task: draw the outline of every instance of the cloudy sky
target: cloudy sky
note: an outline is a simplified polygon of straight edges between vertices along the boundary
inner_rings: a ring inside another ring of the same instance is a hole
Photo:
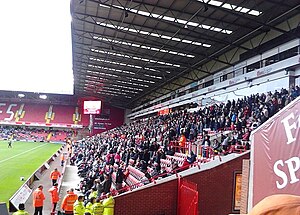
[[[1,2],[0,13],[0,26],[1,30],[0,39],[0,90],[23,91],[73,94],[72,50],[71,41],[71,27],[70,0],[10,0]]]

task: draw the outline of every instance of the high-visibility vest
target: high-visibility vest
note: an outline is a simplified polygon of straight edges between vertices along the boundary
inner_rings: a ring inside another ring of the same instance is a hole
[[[60,157],[62,162],[63,161],[65,160],[65,157],[63,153],[62,153]]]
[[[92,191],[89,195],[88,199],[91,199],[92,197],[97,198],[98,192],[96,191]]]
[[[114,207],[115,201],[111,195],[110,197],[102,201],[104,202],[102,203],[104,207],[103,215],[114,215]]]
[[[186,145],[186,137],[183,135],[182,134],[179,141],[179,145],[182,147],[185,147]]]
[[[29,213],[23,210],[18,210],[18,211],[13,213],[12,215],[29,215]]]
[[[59,200],[58,188],[54,186],[55,187],[51,187],[48,191],[49,191],[51,195],[51,199],[52,203],[57,203]]]
[[[96,202],[95,204],[94,202],[92,209],[93,207],[93,213],[91,214],[96,215],[102,215],[104,210],[103,206],[101,202]]]
[[[59,171],[55,170],[53,170],[50,175],[51,180],[52,179],[56,179],[57,180],[61,175]]]
[[[35,207],[39,207],[43,206],[43,202],[45,199],[45,197],[41,189],[37,188],[33,193],[33,206]]]
[[[73,211],[74,215],[84,215],[85,211],[85,208],[83,202],[81,202],[77,200],[76,200],[73,206]]]
[[[72,192],[71,192],[67,194],[64,198],[62,202],[61,209],[65,211],[73,211],[73,206],[75,202],[77,199],[77,195]]]
[[[90,212],[88,213],[93,214],[93,203],[89,202],[88,202],[85,208],[85,212]]]

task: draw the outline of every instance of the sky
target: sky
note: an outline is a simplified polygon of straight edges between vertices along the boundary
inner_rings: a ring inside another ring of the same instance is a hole
[[[0,90],[19,91],[67,94],[73,94],[72,48],[71,39],[71,25],[70,0],[10,0],[1,2],[0,15]]]

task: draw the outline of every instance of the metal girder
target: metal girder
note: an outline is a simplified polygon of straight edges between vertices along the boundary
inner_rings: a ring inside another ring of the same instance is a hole
[[[194,29],[189,29],[189,31],[194,33],[198,35],[196,36],[198,37],[192,36],[191,37],[189,33],[188,36],[195,39],[200,39],[208,41],[210,41],[222,44],[228,45],[232,45],[229,41],[218,39],[214,37],[210,37],[205,35],[206,34],[201,34],[198,32],[194,30],[195,28]],[[76,14],[91,16],[93,17],[102,19],[107,20],[110,22],[112,21],[116,21],[117,22],[118,20],[110,19],[112,18],[108,19],[103,17],[98,17],[91,15],[81,13],[77,12]],[[158,29],[148,27],[146,26],[142,26],[138,25],[138,26],[141,28],[145,27],[150,29],[153,31]],[[167,29],[162,29],[164,30],[159,29],[161,31],[166,32],[172,34],[175,32],[168,31]],[[137,26],[137,25],[137,24],[123,22],[126,24],[132,26]],[[165,22],[169,25],[176,26],[178,25],[168,22]],[[243,47],[236,45],[238,47],[243,48],[246,50],[251,51],[245,47]],[[180,38],[186,38],[186,35],[181,35]],[[204,29],[203,29],[201,30],[206,30]],[[116,30],[115,28],[114,30]],[[131,35],[133,35],[132,33]]]
[[[158,44],[158,46],[162,45],[171,50],[181,51],[183,50],[175,46],[166,45],[166,43],[164,42],[160,42],[154,39],[149,39],[150,37],[148,36],[143,39],[147,40],[147,43],[144,43],[144,41],[141,45],[145,44],[156,47]],[[136,36],[136,34],[128,32],[123,32],[122,30],[118,29],[114,29],[115,31],[124,33],[132,36]],[[124,39],[127,43],[128,41],[132,43],[136,42],[136,41],[123,38],[123,39],[118,38],[118,40],[124,41]],[[189,50],[189,54],[205,56],[204,54],[200,54],[200,53],[193,52]],[[98,24],[86,21],[84,22],[86,22],[96,26],[100,28],[101,26],[98,25]],[[101,37],[105,37],[108,38],[112,36],[101,34],[100,33]],[[90,33],[90,34],[94,34],[99,35],[99,33],[93,32],[84,31]],[[170,41],[174,42],[175,41],[169,40],[166,41]],[[187,46],[190,44],[186,44]],[[148,43],[149,42],[151,43]]]
[[[197,67],[201,65],[202,65],[202,67],[210,68],[210,70],[212,74],[217,71],[225,67],[219,63],[215,63],[217,62],[210,61],[205,64],[203,59],[202,61],[198,62],[191,67]],[[239,60],[239,56],[240,54],[245,52],[245,50],[244,49],[234,48],[229,51],[219,56],[219,58],[223,58],[221,57],[229,53],[232,53],[228,55],[234,56],[232,58],[231,56],[232,63],[236,62]],[[177,77],[175,77],[171,78],[170,82],[173,80],[187,72],[185,71],[183,71],[177,75]],[[145,96],[143,93],[142,95],[138,97],[131,101],[131,103],[132,103],[141,98]],[[225,47],[222,49],[213,54],[214,55],[216,55],[222,51],[230,47],[228,46],[229,47]],[[247,42],[242,44],[247,47],[251,48],[253,47],[249,47],[249,42],[248,44]],[[153,90],[155,91],[161,87],[162,87],[163,84],[159,86],[154,87],[156,88],[154,89]],[[250,40],[254,40],[260,36],[264,35],[262,34],[258,36],[257,36]],[[267,37],[269,41],[275,37]],[[279,31],[274,31],[277,33],[274,35],[278,36]],[[238,41],[243,40],[241,38],[234,42],[240,42]],[[294,18],[292,18],[284,22],[287,22]],[[244,36],[245,37],[252,33],[252,32]],[[273,20],[270,20],[269,23],[272,23]],[[300,15],[296,16],[294,17],[300,17]],[[256,28],[258,29],[262,28],[260,27]],[[273,33],[275,32],[273,31],[269,31]],[[258,46],[261,43],[257,43]],[[253,31],[256,32],[256,30]],[[214,66],[211,65],[214,64]]]
[[[89,44],[85,44],[89,46],[95,46],[93,47],[97,48],[97,46],[92,44],[95,43],[96,43],[96,42],[100,44],[102,43],[107,44],[111,45],[109,46],[117,47],[121,49],[127,50],[131,50],[129,51],[132,52],[134,51],[131,49],[126,48],[123,46],[121,46],[117,44],[111,42],[103,41],[100,42],[99,40],[93,38],[87,37],[83,37],[90,40],[93,42],[93,43]],[[153,58],[153,56],[151,55],[138,52],[135,52],[135,55],[137,55],[141,57],[145,56],[145,55],[149,57],[149,58]],[[172,61],[171,60],[172,64],[184,64],[184,63],[176,61]],[[101,35],[102,37],[107,38],[106,36]],[[154,56],[156,60],[158,58]],[[168,60],[169,61],[170,63],[170,60]]]
[[[128,55],[132,61],[139,61],[133,57],[146,58],[150,60],[161,61],[165,61],[163,62],[168,63],[180,65],[180,68],[185,68],[189,66],[188,65],[182,62],[175,61],[171,61],[163,59],[156,57],[150,57],[150,55],[146,53],[138,53],[134,52],[131,50],[126,50],[126,52],[121,50],[117,50],[113,49],[113,50],[110,49],[105,47],[95,46],[94,47],[90,46],[91,49],[100,49],[109,52],[119,53],[124,55]],[[87,52],[89,52],[89,54],[85,54],[79,53],[76,54],[88,55],[94,57],[100,57],[98,56],[102,53],[95,52],[91,52],[93,51],[83,48],[80,49],[83,50]],[[178,69],[179,69],[179,67],[173,67]],[[123,59],[127,59],[129,58],[125,58]],[[77,43],[75,42],[74,42],[75,44]]]
[[[194,31],[196,30],[189,29],[190,32],[193,32],[197,34],[198,36],[198,38],[205,40],[213,41],[218,43],[230,45],[234,45],[234,46],[247,49],[246,47],[242,47],[236,44],[233,44],[227,41],[221,40],[207,36],[204,34],[199,35],[199,32]],[[171,25],[177,27],[179,26],[175,24],[174,24],[171,22],[169,22],[161,19],[158,21],[163,22],[169,25]],[[108,4],[100,3],[102,4],[111,7],[115,9],[124,11],[125,10],[114,6],[112,6]],[[146,18],[151,18],[157,21],[157,19],[153,17],[150,16]],[[129,13],[133,13],[132,14],[136,15],[136,14],[130,11],[126,11]],[[83,15],[89,15],[87,14],[77,13]],[[131,23],[125,23],[131,25],[133,24]],[[109,19],[103,18],[104,20],[108,20]],[[152,30],[156,30],[155,28]],[[95,2],[97,1],[92,1]],[[202,37],[204,36],[205,38]],[[204,28],[203,30],[205,30]],[[165,32],[165,29],[164,30]]]
[[[265,23],[258,20],[259,19],[254,19],[248,16],[244,16],[242,15],[238,12],[234,10],[230,10],[231,14],[238,17],[238,18],[245,19],[253,23],[257,24],[257,23],[261,25],[262,27],[266,27],[272,29],[281,33],[288,33],[288,32],[276,27],[269,25],[269,22]],[[227,12],[229,12],[224,8],[208,4],[203,2],[197,1],[198,2],[202,4],[206,4],[208,7],[212,7],[217,10],[220,10],[226,13]],[[294,8],[291,9],[294,10],[300,7],[300,4]],[[257,31],[254,29],[253,29],[253,30]]]
[[[197,18],[198,17],[214,21],[221,23],[224,23],[230,25],[234,25],[240,28],[245,28],[249,29],[249,28],[243,25],[239,25],[238,23],[234,23],[228,22],[222,19],[212,18],[214,17],[209,17],[199,14],[197,14]],[[141,3],[141,2],[134,0],[133,1],[133,2],[138,3],[139,3],[145,6],[150,6],[150,7],[153,5],[150,5],[144,2]],[[156,6],[156,8],[168,10],[170,8],[168,8],[161,6]],[[180,13],[181,12],[180,10],[172,9],[172,11]],[[185,14],[190,15],[192,15],[192,13],[186,12],[185,13]]]
[[[239,47],[241,47],[240,46],[236,44],[233,44],[229,42],[223,40],[219,40],[215,39],[216,42],[229,45],[233,45]],[[199,53],[194,53],[189,50],[189,52],[193,54],[202,56],[209,59],[212,59],[219,60],[214,58],[209,57],[206,55]],[[109,6],[119,10],[123,10],[122,9],[114,6],[108,5]],[[169,25],[175,25],[169,22],[165,22]],[[240,48],[243,48],[249,51],[250,50],[244,47],[242,47]],[[196,13],[196,14],[200,11],[202,10],[200,8]],[[160,19],[160,21],[164,22],[164,20]],[[194,17],[192,17],[188,20],[190,20]],[[208,40],[208,38],[205,38],[205,40]],[[128,11],[129,12],[135,14],[135,13]],[[153,41],[156,43],[157,43],[157,41]],[[199,35],[198,31],[197,34]],[[184,26],[181,27],[184,28]],[[203,33],[202,37],[204,35]],[[171,48],[173,47],[174,49],[173,45]],[[117,30],[116,28],[115,30]],[[149,38],[148,36],[147,38]],[[151,19],[151,16],[150,17]],[[127,33],[128,35],[128,32]]]
[[[203,8],[199,8],[187,21],[188,22],[192,20],[202,9]],[[177,30],[171,37],[172,38],[176,36],[180,31],[180,30],[184,28],[184,26],[183,26]],[[168,40],[159,48],[162,49],[172,40]],[[152,56],[154,56],[159,52],[157,52]],[[183,10],[184,12],[185,7]],[[147,65],[147,63],[144,64]],[[174,2],[173,0],[173,2],[172,5]]]
[[[89,60],[87,61],[81,60],[77,60],[77,62],[87,64],[96,65],[94,66],[99,66],[107,68],[111,68],[115,69],[117,68],[123,71],[129,71],[133,73],[136,73],[138,69],[136,68],[126,66],[122,65],[112,64],[106,63],[108,62],[102,62]],[[157,72],[151,71],[144,68],[143,67],[143,71],[146,71],[142,74],[148,74],[154,76],[160,76],[162,75]],[[132,76],[133,77],[137,75],[135,74],[127,74],[128,76]],[[158,80],[158,78],[148,77],[153,80]],[[147,81],[147,77],[141,76],[139,77],[144,77]],[[107,66],[107,64],[111,65],[109,66]],[[125,67],[126,67],[126,69],[122,69]],[[121,73],[117,73],[115,74],[119,74]],[[99,69],[101,69],[100,67]],[[125,73],[124,74],[125,76]]]
[[[143,89],[144,88],[149,88],[145,86],[153,85],[151,83],[139,82],[135,82],[128,79],[127,83],[120,82],[122,83],[127,85],[125,86],[135,86],[139,87]],[[118,77],[103,77],[103,78],[108,80],[103,81],[103,83],[111,81],[124,81],[124,79],[119,78],[123,76],[119,75]],[[88,74],[86,71],[80,71],[78,70],[77,73],[82,75],[86,75],[93,76],[93,75]],[[94,81],[94,82],[98,80],[90,79],[86,78],[88,77],[83,78],[86,80]],[[90,69],[88,70],[99,73],[100,71],[96,70]],[[85,68],[75,67],[76,70],[77,68],[81,70],[85,70]],[[96,77],[101,78],[100,73],[99,76],[95,76],[95,74],[94,73],[94,77]],[[107,72],[105,73],[110,74],[112,73],[107,73]],[[127,78],[126,76],[125,78]],[[129,84],[130,83],[132,84]]]
[[[103,56],[107,56],[107,55],[103,53],[91,52],[96,54],[85,54],[79,53],[75,51],[74,52],[74,53],[80,55],[84,55],[88,61],[89,59],[89,57],[98,58],[103,58]],[[120,63],[125,62],[123,63],[129,64],[128,61],[128,58],[122,57],[115,55],[108,55],[110,56],[109,59],[116,60]],[[149,66],[146,67],[150,68],[154,68],[152,67],[161,68],[170,68],[168,69],[169,71],[171,67],[172,68],[179,70],[179,68],[186,68],[181,66],[180,67],[168,66],[167,65],[161,66],[152,65],[153,63],[151,62]],[[132,58],[133,57],[130,58],[133,62],[134,60],[134,63],[130,63],[136,65],[141,66],[142,62]],[[157,72],[148,70],[150,71],[148,72],[152,72],[153,74],[157,74]],[[156,69],[159,72],[164,72],[164,71]],[[88,52],[89,52],[89,50],[83,49],[80,50],[84,50]],[[84,57],[82,56],[78,57],[80,58]]]

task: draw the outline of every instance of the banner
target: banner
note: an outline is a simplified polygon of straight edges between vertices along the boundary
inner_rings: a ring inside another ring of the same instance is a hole
[[[300,118],[299,114],[300,108],[300,99],[299,97],[270,119],[257,130],[255,132],[252,137],[252,152],[253,156],[251,169],[253,177],[252,206],[256,204],[261,200],[266,197],[273,194],[287,194],[300,195],[300,133],[299,129],[300,125]],[[250,192],[250,199],[251,197],[251,190]]]
[[[20,203],[25,203],[30,196],[30,195],[32,191],[28,186],[27,184],[24,184],[15,194],[10,201],[14,206],[15,208],[19,208],[18,207]]]

